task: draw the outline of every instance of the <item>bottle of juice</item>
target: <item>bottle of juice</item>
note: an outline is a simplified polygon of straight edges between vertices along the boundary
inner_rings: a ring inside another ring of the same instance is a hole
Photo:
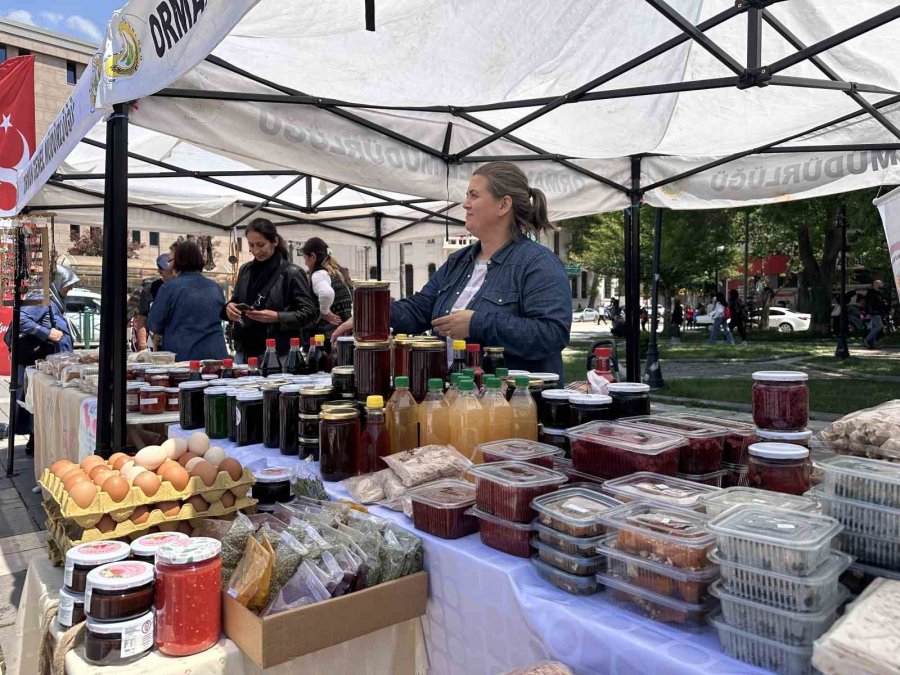
[[[367,420],[359,442],[359,454],[356,462],[357,474],[377,472],[385,467],[379,459],[391,454],[391,437],[386,425],[383,396],[372,395],[366,398]]]
[[[409,378],[405,376],[397,376],[394,382],[395,390],[387,405],[386,412],[387,424],[391,439],[392,454],[401,452],[419,447],[418,430],[418,415],[417,404],[409,389]]]
[[[529,377],[520,375],[515,378],[515,390],[509,402],[512,412],[512,420],[510,430],[511,437],[537,441],[537,408],[529,389]]]
[[[450,386],[445,393],[444,398],[450,408],[451,408],[459,393],[459,389],[458,385],[461,377],[461,373],[454,373],[450,375]]]
[[[276,341],[273,339],[266,339],[266,350],[264,354],[262,363],[260,367],[260,371],[263,377],[267,377],[272,374],[281,373],[282,371],[281,363],[276,351]]]
[[[476,463],[481,463],[481,457],[475,457],[477,446],[484,442],[484,410],[480,400],[476,397],[474,382],[467,378],[462,378],[459,383],[459,394],[454,402],[450,411],[450,426],[451,444],[464,456]]]
[[[461,373],[467,366],[467,359],[466,344],[464,340],[453,340],[453,360],[448,372],[451,374],[456,373]]]
[[[501,383],[500,390],[508,402],[511,395],[507,382],[507,378],[509,377],[509,372],[507,368],[503,367],[498,367],[495,371],[495,375],[500,381]]]
[[[432,444],[441,445],[451,444],[449,418],[450,406],[446,401],[443,392],[443,381],[439,378],[428,379],[428,393],[418,408],[419,429],[420,443],[423,446]]]
[[[485,425],[484,430],[485,442],[504,440],[511,438],[512,414],[512,409],[500,389],[500,380],[493,376],[486,376],[485,393],[481,400],[484,409]]]

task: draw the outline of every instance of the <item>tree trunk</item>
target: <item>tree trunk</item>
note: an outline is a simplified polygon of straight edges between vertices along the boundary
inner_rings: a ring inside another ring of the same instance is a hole
[[[592,272],[592,282],[590,288],[588,302],[588,307],[595,308],[595,304],[599,287],[599,283],[600,275],[596,272]]]
[[[837,259],[840,253],[841,239],[838,223],[839,205],[830,205],[827,214],[828,224],[821,259],[816,261],[810,237],[809,226],[805,224],[801,225],[798,232],[799,254],[804,267],[803,272],[809,287],[811,321],[810,330],[816,333],[829,334],[831,329],[831,299]]]

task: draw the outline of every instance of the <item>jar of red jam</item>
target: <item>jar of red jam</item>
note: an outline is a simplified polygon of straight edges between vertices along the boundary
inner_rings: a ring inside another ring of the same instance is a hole
[[[177,387],[182,382],[188,381],[190,376],[190,368],[179,367],[181,368],[173,368],[169,370],[169,378],[172,387]]]
[[[166,395],[166,399],[165,412],[179,412],[180,409],[179,404],[179,388],[177,387],[170,387],[165,389]]]
[[[204,536],[164,545],[156,551],[156,645],[160,652],[172,656],[186,656],[204,651],[217,643],[222,630],[221,607],[221,542]]]
[[[773,431],[757,429],[755,433],[759,441],[766,443],[772,442],[781,443],[788,443],[797,445],[808,448],[813,432],[808,429],[797,431]]]
[[[126,665],[135,662],[150,652],[154,643],[154,615],[152,611],[130,620],[109,622],[87,619],[84,643],[84,652],[85,660],[93,665],[106,666]]]
[[[146,415],[161,414],[165,412],[167,399],[166,388],[161,386],[148,386],[140,390],[140,413]]]
[[[756,443],[749,447],[748,482],[750,487],[788,494],[801,495],[811,488],[811,465],[808,449],[797,445],[782,443]]]
[[[144,535],[134,540],[131,544],[131,550],[133,559],[139,561],[154,564],[156,552],[161,546],[179,541],[189,539],[188,535],[181,532],[157,532]]]
[[[85,543],[72,547],[66,554],[64,574],[64,584],[67,589],[75,593],[85,593],[87,576],[90,571],[102,565],[123,560],[130,555],[131,549],[127,543],[112,540]]]
[[[390,333],[390,287],[389,282],[377,281],[355,281],[353,291],[354,338],[359,341],[383,341],[388,340]]]
[[[127,412],[140,412],[140,391],[150,385],[143,381],[133,381],[126,384],[126,408]]]
[[[166,388],[171,386],[169,372],[166,368],[151,368],[145,371],[145,381],[149,383],[152,386],[157,386]]]
[[[805,429],[808,422],[809,410],[808,375],[802,372],[788,371],[759,371],[752,374],[754,382],[752,390],[752,410],[754,422],[759,429],[779,431],[797,431]]]
[[[369,396],[376,395],[381,396],[387,401],[391,396],[391,350],[389,341],[376,341],[374,342],[357,342],[355,348],[354,372],[358,399],[365,401]]]
[[[223,360],[208,359],[201,361],[201,375],[213,375],[217,378],[220,377],[223,367]]]
[[[99,621],[122,621],[140,616],[153,609],[154,599],[154,567],[148,563],[136,561],[122,561],[99,566],[88,573],[85,594],[85,613],[92,619]]]

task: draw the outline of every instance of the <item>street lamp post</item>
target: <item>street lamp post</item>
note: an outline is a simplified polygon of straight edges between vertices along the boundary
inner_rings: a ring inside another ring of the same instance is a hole
[[[848,359],[850,355],[847,338],[848,328],[848,314],[846,288],[847,276],[846,260],[847,248],[846,205],[841,205],[839,215],[839,222],[841,230],[841,286],[839,330],[835,353],[835,357],[839,359]]]

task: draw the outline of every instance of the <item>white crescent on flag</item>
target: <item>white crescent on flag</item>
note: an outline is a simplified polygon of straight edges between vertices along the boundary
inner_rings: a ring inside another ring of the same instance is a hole
[[[18,172],[24,171],[27,167],[31,157],[31,154],[27,139],[22,133],[12,125],[9,115],[3,115],[3,119],[0,126],[6,133],[11,127],[19,135],[22,142],[23,149],[23,153],[16,165],[10,168],[6,167],[0,167],[0,183],[6,183],[11,184],[13,188],[17,189]]]

